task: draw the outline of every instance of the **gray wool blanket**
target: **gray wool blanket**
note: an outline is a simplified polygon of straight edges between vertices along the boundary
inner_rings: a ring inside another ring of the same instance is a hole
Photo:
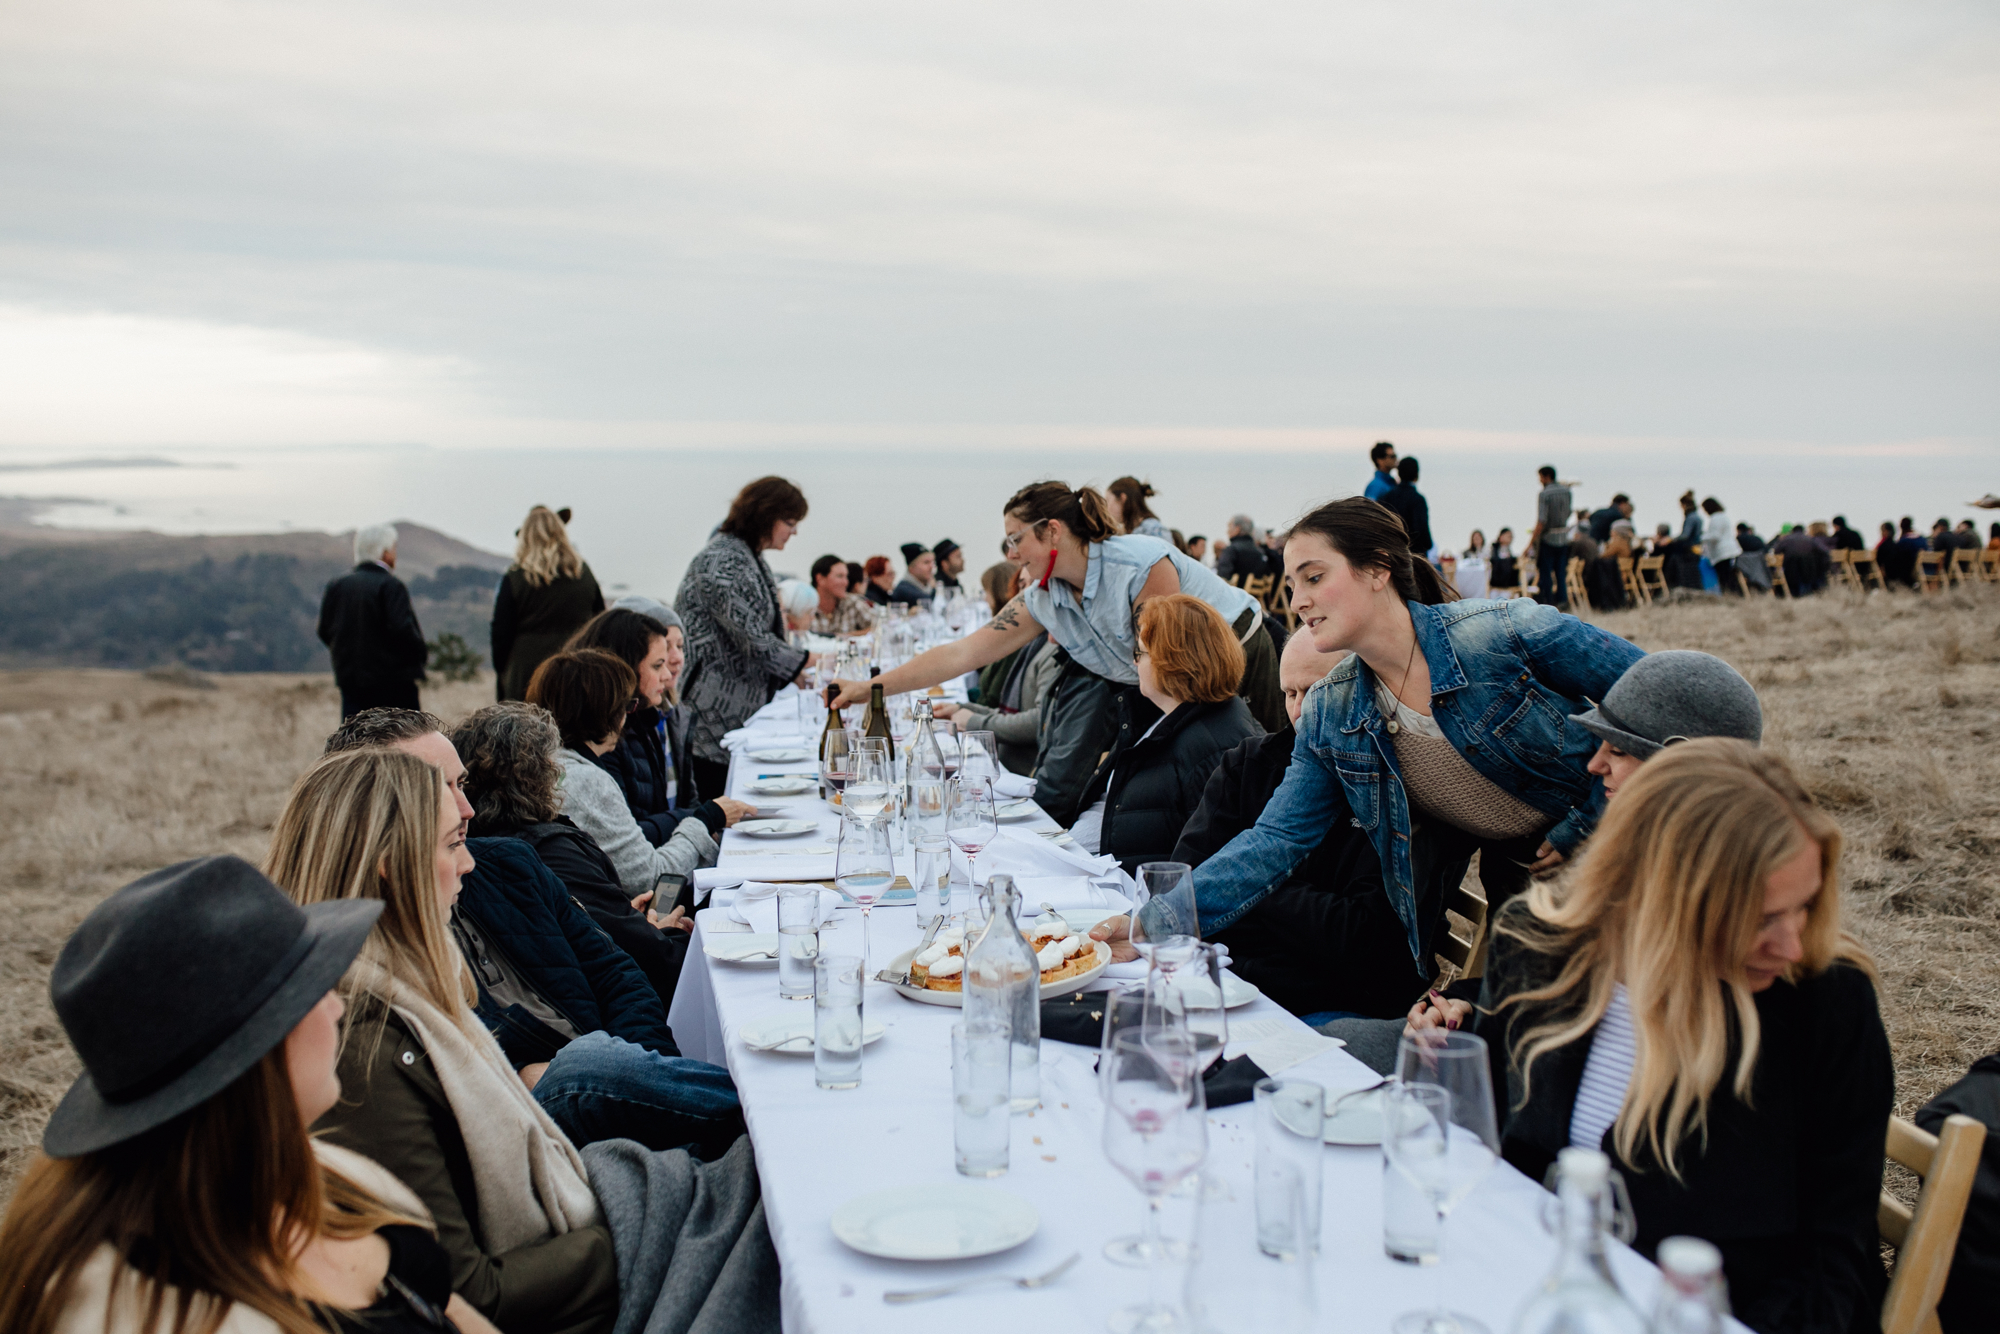
[[[581,1151],[613,1242],[620,1281],[620,1307],[613,1334],[777,1334],[780,1328],[779,1267],[767,1225],[751,1141],[744,1135],[719,1161],[703,1164],[681,1150],[656,1152],[630,1140],[599,1141]]]

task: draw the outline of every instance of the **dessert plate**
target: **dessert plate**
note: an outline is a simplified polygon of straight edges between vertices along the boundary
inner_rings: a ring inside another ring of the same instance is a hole
[[[993,1254],[1016,1247],[1033,1236],[1040,1224],[1036,1209],[1029,1201],[997,1187],[964,1183],[924,1184],[874,1191],[846,1202],[833,1213],[830,1224],[838,1241],[863,1254],[897,1260],[960,1260]]]
[[[740,931],[731,933],[703,934],[703,951],[709,958],[748,965],[776,967],[780,936],[776,933],[769,934]]]
[[[1225,972],[1223,976],[1223,1008],[1232,1009],[1254,1001],[1262,995],[1259,988]],[[1184,979],[1178,983],[1183,993],[1193,997],[1198,1006],[1213,1003],[1214,986],[1205,978]]]
[[[1323,1143],[1344,1146],[1367,1146],[1381,1144],[1384,1133],[1384,1103],[1387,1083],[1367,1089],[1353,1092],[1337,1099],[1323,1126]]]
[[[1009,823],[1032,819],[1040,815],[1040,809],[1032,800],[1020,800],[1002,804],[996,811],[996,819],[1002,823]]]
[[[757,761],[769,763],[787,763],[802,762],[810,758],[810,753],[802,748],[788,747],[757,748],[748,752],[749,758]]]
[[[743,821],[734,826],[734,830],[754,838],[772,839],[777,838],[790,838],[817,831],[819,827],[815,821],[776,819],[759,819]]]
[[[744,1024],[738,1031],[738,1035],[751,1049],[789,1054],[810,1054],[814,1051],[813,1016],[809,1011],[789,1014],[782,1012],[760,1016]],[[864,1019],[862,1038],[864,1046],[874,1043],[886,1033],[886,1026],[878,1020]]]
[[[805,775],[795,775],[756,780],[749,786],[752,792],[762,795],[798,795],[817,788],[817,780]]]

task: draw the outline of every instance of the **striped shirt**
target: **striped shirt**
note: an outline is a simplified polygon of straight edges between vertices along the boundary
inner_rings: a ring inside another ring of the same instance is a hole
[[[1606,1010],[1593,1032],[1592,1042],[1573,1108],[1569,1141],[1571,1146],[1598,1149],[1619,1115],[1636,1061],[1636,1032],[1626,987],[1618,982]]]

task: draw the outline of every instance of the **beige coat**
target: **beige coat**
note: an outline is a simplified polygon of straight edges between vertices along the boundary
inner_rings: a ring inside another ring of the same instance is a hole
[[[141,1329],[143,1304],[138,1286],[112,1246],[103,1244],[75,1278],[68,1303],[56,1325],[56,1334],[164,1334],[171,1329],[178,1294],[170,1288],[165,1295],[160,1316],[151,1329]],[[317,1139],[313,1147],[320,1161],[395,1210],[426,1221],[429,1215],[415,1194],[371,1159]],[[218,1327],[218,1334],[279,1334],[280,1326],[262,1314],[241,1306],[233,1306]]]

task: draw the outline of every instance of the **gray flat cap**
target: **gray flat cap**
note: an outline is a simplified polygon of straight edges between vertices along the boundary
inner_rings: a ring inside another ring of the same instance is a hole
[[[1762,712],[1755,690],[1735,669],[1719,658],[1696,650],[1669,650],[1649,654],[1629,668],[1594,708],[1571,719],[1627,754],[1647,760],[1671,743],[1701,737],[1731,737],[1757,744],[1761,740]]]
[[[658,621],[669,628],[683,627],[681,620],[675,611],[654,599],[639,595],[626,595],[610,605],[614,609],[625,609],[634,611]]]

